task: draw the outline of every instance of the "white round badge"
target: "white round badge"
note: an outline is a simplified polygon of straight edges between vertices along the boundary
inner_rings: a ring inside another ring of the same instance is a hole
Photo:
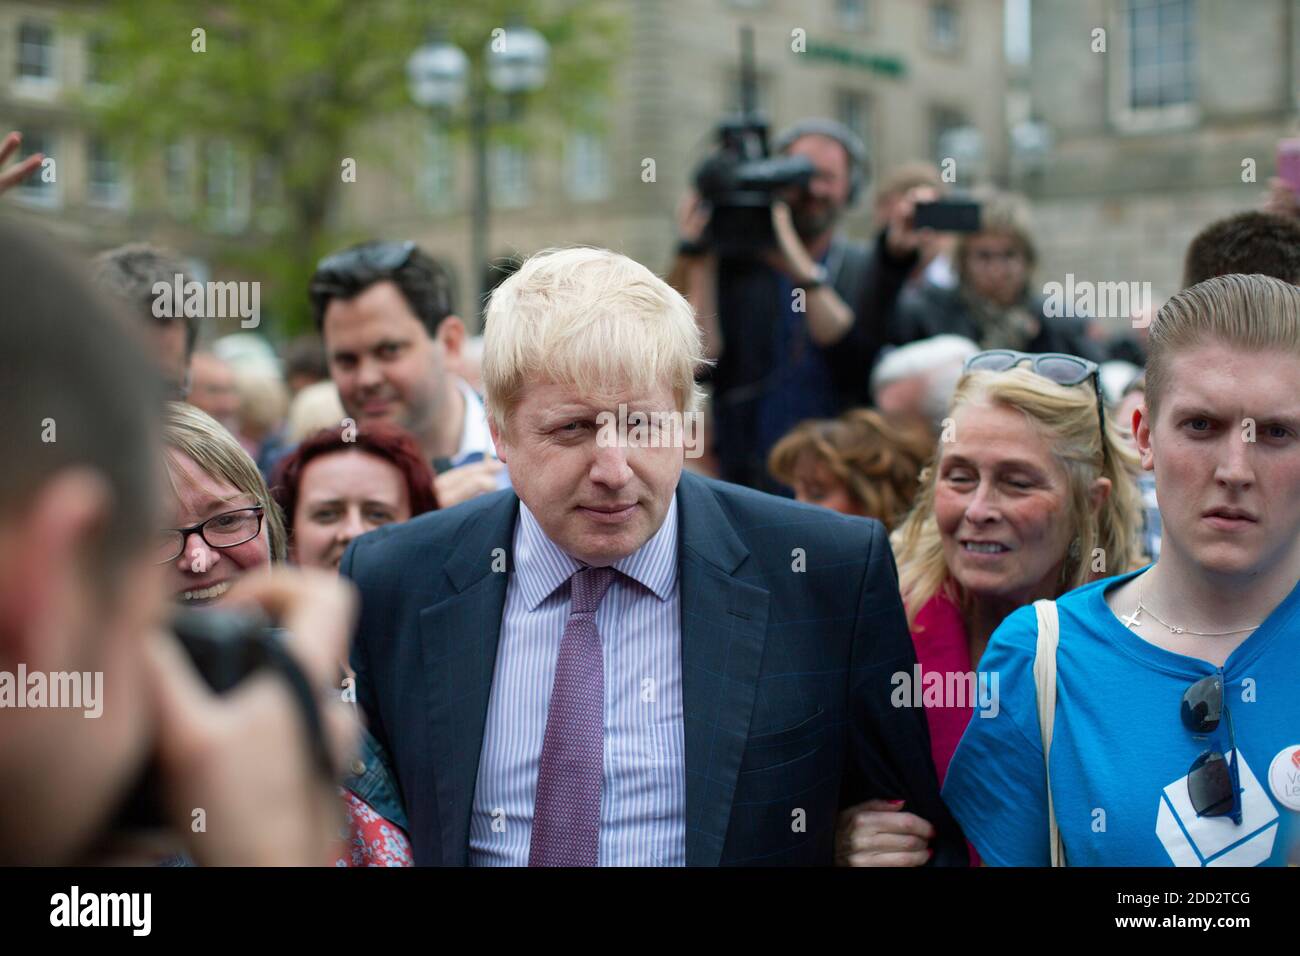
[[[1300,744],[1288,746],[1278,753],[1271,763],[1268,775],[1270,788],[1275,798],[1283,805],[1291,810],[1300,811]]]

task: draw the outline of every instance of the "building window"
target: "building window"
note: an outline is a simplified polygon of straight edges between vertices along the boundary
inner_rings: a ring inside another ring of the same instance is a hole
[[[951,52],[959,46],[961,33],[960,14],[957,4],[954,0],[933,0],[929,7],[929,38],[931,47],[942,52]]]
[[[248,180],[246,165],[237,154],[233,144],[227,141],[216,141],[210,145],[207,152],[206,193],[208,215],[213,228],[225,232],[239,232],[247,226],[249,217]]]
[[[1193,11],[1191,0],[1129,0],[1127,15],[1128,37],[1128,83],[1127,104],[1130,110],[1157,109],[1191,103],[1195,96]]]
[[[862,30],[868,26],[868,11],[867,0],[835,0],[835,11],[836,23],[839,28],[849,30]]]
[[[98,136],[91,136],[87,143],[87,200],[89,204],[113,208],[121,208],[126,203],[126,192],[122,177],[121,165],[117,153],[106,140]]]
[[[566,173],[567,191],[572,199],[592,201],[608,198],[610,192],[608,147],[606,138],[597,132],[588,130],[579,130],[571,133],[566,144]]]
[[[89,86],[107,86],[109,73],[105,39],[102,34],[95,33],[88,36],[86,40],[85,57],[85,83]]]
[[[455,152],[450,134],[443,128],[425,129],[423,136],[423,160],[418,171],[417,188],[425,207],[431,210],[447,210],[455,205],[454,176]]]
[[[945,135],[951,131],[967,125],[966,117],[961,110],[949,107],[940,106],[931,108],[930,115],[930,150],[932,159],[939,165],[945,160],[944,151],[946,146]]]
[[[835,94],[835,118],[856,134],[866,146],[870,147],[870,111],[868,95],[860,92],[849,90],[838,90]]]
[[[55,83],[55,65],[54,30],[46,24],[29,21],[20,24],[18,32],[18,52],[16,64],[16,75],[20,80],[43,83]]]
[[[38,169],[24,179],[13,191],[14,197],[29,204],[51,207],[60,205],[60,194],[57,180],[58,166],[54,158],[55,150],[55,141],[53,136],[38,129],[28,127],[23,130],[23,139],[21,147],[21,159],[41,152],[54,165]],[[47,181],[51,175],[56,178]]]
[[[527,205],[530,200],[528,155],[522,147],[511,144],[502,144],[492,148],[490,156],[491,195],[493,205],[505,208],[515,208]]]
[[[173,142],[166,147],[164,153],[164,187],[167,205],[172,214],[180,218],[189,217],[194,211],[194,151],[192,143],[184,142]]]
[[[252,164],[251,196],[257,228],[265,232],[274,232],[287,226],[286,212],[282,202],[281,178],[281,168],[279,162],[271,156],[261,155]]]

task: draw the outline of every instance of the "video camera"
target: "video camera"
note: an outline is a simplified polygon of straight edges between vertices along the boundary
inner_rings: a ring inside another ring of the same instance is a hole
[[[771,208],[775,194],[790,187],[806,187],[814,173],[814,167],[807,157],[771,157],[768,140],[769,127],[764,116],[758,111],[752,28],[741,28],[740,113],[723,120],[716,128],[718,145],[715,151],[699,165],[694,175],[696,189],[712,209],[703,242],[723,257],[751,257],[776,243],[771,221]]]

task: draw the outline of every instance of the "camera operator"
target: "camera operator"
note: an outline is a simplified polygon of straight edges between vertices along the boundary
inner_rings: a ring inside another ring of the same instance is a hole
[[[0,864],[65,864],[112,857],[110,822],[147,765],[157,768],[158,801],[169,830],[199,864],[327,864],[339,811],[336,791],[307,746],[303,712],[279,673],[256,673],[220,697],[209,690],[179,644],[165,629],[168,604],[163,567],[153,562],[163,469],[156,421],[163,389],[136,324],[110,312],[82,275],[44,242],[0,223],[0,382],[0,428],[6,460],[0,478],[0,775]],[[287,648],[306,687],[326,687],[345,648],[356,601],[348,587],[329,575],[281,574],[274,579],[251,574],[229,600],[256,606],[287,630]],[[348,706],[337,700],[316,706],[327,754],[339,762],[356,737]],[[206,826],[193,826],[201,809]]]
[[[869,404],[868,372],[883,341],[886,323],[898,293],[916,263],[921,235],[910,226],[914,204],[929,195],[925,188],[912,189],[894,208],[889,222],[871,246],[845,238],[836,228],[843,211],[857,199],[867,177],[866,147],[847,127],[824,118],[802,121],[778,137],[773,150],[788,157],[806,156],[815,171],[806,185],[780,191],[770,206],[774,245],[753,255],[717,250],[709,241],[712,210],[698,195],[688,195],[679,207],[679,248],[670,278],[695,307],[709,358],[717,361],[712,377],[716,441],[722,479],[769,490],[777,488],[766,474],[767,452],[792,427],[803,419],[833,417],[851,407]]]

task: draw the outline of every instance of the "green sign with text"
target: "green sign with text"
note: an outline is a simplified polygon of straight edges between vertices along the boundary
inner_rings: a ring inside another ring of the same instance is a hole
[[[831,62],[901,79],[906,71],[906,64],[900,57],[862,52],[832,44],[809,42],[805,53],[800,55],[814,59]]]

